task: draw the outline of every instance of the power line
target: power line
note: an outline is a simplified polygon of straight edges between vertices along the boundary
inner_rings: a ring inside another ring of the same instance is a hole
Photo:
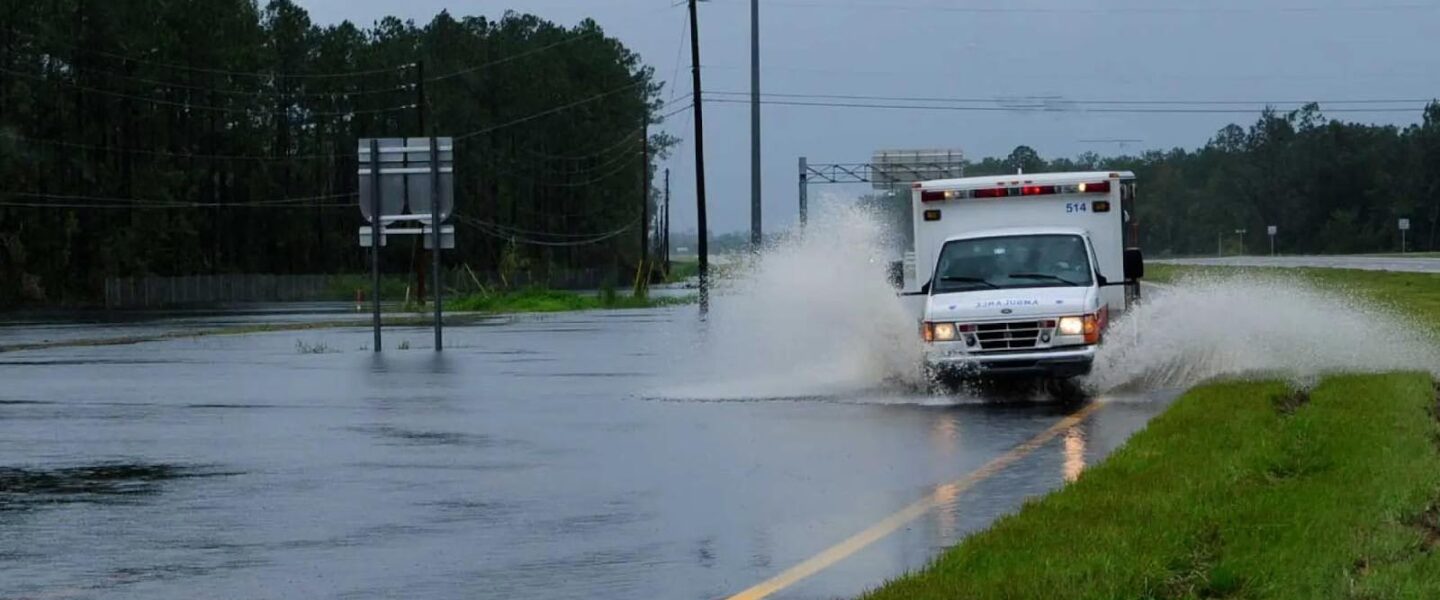
[[[292,91],[276,89],[255,88],[249,89],[235,89],[153,79],[87,65],[81,69],[72,63],[66,67],[75,73],[95,74],[145,85],[239,97],[285,97],[308,98],[338,98],[400,92],[413,90],[414,84],[408,83],[387,87],[372,89],[360,89],[330,92],[312,91]]]
[[[88,73],[98,73],[107,76],[139,83],[176,89],[238,97],[283,97],[306,98],[325,98],[332,99],[411,91],[415,86],[410,83],[375,89],[364,89],[330,92],[300,91],[285,91],[277,89],[229,89],[157,80],[101,69],[87,68],[76,71]]]
[[[642,133],[645,127],[640,127],[627,133],[618,141],[595,151],[580,155],[553,155],[526,149],[527,153],[542,159],[557,161],[583,161],[607,154],[623,146],[634,143],[640,139],[636,134]]]
[[[294,197],[246,202],[215,202],[211,203],[132,198],[125,198],[33,192],[12,192],[4,195],[10,197],[30,198],[54,200],[58,202],[26,202],[0,201],[0,206],[39,208],[139,209],[186,209],[237,208],[314,208],[355,207],[354,202],[334,203],[323,203],[319,201],[356,197],[355,193],[332,194],[304,197]]]
[[[545,187],[584,187],[596,184],[609,178],[619,174],[630,170],[633,164],[639,157],[639,153],[629,153],[618,160],[619,166],[602,174],[582,181],[572,182],[559,182],[539,183]]]
[[[415,84],[411,83],[377,89],[370,89],[340,92],[316,92],[312,91],[284,92],[277,90],[240,90],[222,89],[177,82],[151,79],[113,71],[88,67],[85,70],[152,85],[241,96],[252,95],[265,95],[324,98],[399,92],[413,90]],[[599,36],[599,32],[589,31],[563,40],[507,56],[424,79],[426,83],[443,81],[545,52],[554,48]],[[238,73],[214,69],[206,69],[156,62],[117,54],[74,48],[81,51],[94,52],[119,60],[162,66],[178,69],[232,75]],[[249,73],[253,75],[284,79],[310,77],[344,77],[347,73],[309,74]],[[396,73],[416,67],[415,62],[393,67],[352,72],[356,74]]]
[[[681,18],[681,34],[677,48],[672,74],[667,83],[674,83],[678,77],[678,75],[682,62],[684,48],[689,35],[688,20]],[[674,102],[677,86],[671,84],[670,89],[670,99]],[[676,3],[672,7],[677,7],[681,3]]]
[[[172,101],[123,93],[92,87],[62,79],[0,67],[0,72],[62,85],[90,92],[119,98],[139,101],[159,105],[164,105],[188,109],[232,113],[250,114],[261,113],[275,115],[288,115],[289,111],[281,110],[222,107],[186,102]],[[407,104],[375,109],[360,109],[344,111],[326,111],[302,110],[307,116],[349,116],[390,112],[414,109],[416,104]]]
[[[1410,104],[1432,102],[1434,98],[1385,99],[1305,100],[1129,100],[1105,99],[1069,99],[1061,97],[1034,96],[1002,97],[941,97],[806,93],[787,93],[766,92],[761,95],[780,98],[792,98],[921,102],[974,103],[990,104],[1025,101],[1042,102],[1053,102],[1060,105],[1073,104],[1130,105],[1234,105],[1307,104],[1313,102],[1319,104]],[[749,92],[721,91],[707,91],[703,94],[727,96],[749,96]]]
[[[513,61],[547,51],[551,49],[600,35],[597,31],[588,31],[572,37],[536,48],[483,63],[425,79],[426,82],[436,82],[461,76],[466,74]]]
[[[498,230],[543,237],[568,238],[592,238],[614,234],[618,231],[623,231],[629,227],[628,225],[620,229],[607,232],[593,233],[550,232],[534,230],[530,230],[483,220],[476,217],[457,215],[459,219],[469,221],[478,226],[483,226]]]
[[[694,107],[690,105],[686,105],[677,108],[667,113],[665,113],[660,116],[660,120],[663,120],[672,116],[689,111]]]
[[[413,67],[414,62],[395,66],[338,72],[320,73],[289,73],[270,71],[240,71],[176,64],[121,54],[80,46],[70,43],[44,39],[33,33],[10,28],[11,33],[42,44],[65,47],[71,50],[84,52],[117,60],[133,62],[180,71],[214,74],[238,77],[251,77],[277,79],[325,79],[366,76],[382,73],[391,73]]]
[[[646,140],[643,135],[647,128],[642,125],[608,148],[581,156],[571,157],[552,156],[527,150],[527,152],[543,158],[559,160],[584,160],[610,152],[629,142]],[[660,106],[661,110],[670,106],[687,101],[692,94],[688,94],[668,101]],[[641,133],[641,137],[631,137],[637,133]],[[593,170],[598,167],[591,167],[583,170]],[[688,105],[681,108],[688,109]],[[681,111],[674,111],[670,114]],[[612,161],[606,164],[613,164]]]
[[[1162,7],[1133,6],[1129,7],[1052,7],[976,6],[958,6],[939,4],[908,4],[868,2],[832,2],[781,0],[773,0],[766,3],[774,6],[800,8],[846,9],[939,12],[980,14],[1046,14],[1161,15],[1166,14],[1197,15],[1231,13],[1263,13],[1270,12],[1284,14],[1297,13],[1354,12],[1390,12],[1440,9],[1440,5],[1429,3],[1415,3],[1372,5],[1330,6],[1248,6],[1214,7],[1210,6]],[[720,5],[741,6],[739,2],[721,2]]]
[[[552,247],[575,247],[594,244],[606,241],[625,233],[638,223],[638,218],[621,228],[592,238],[580,240],[560,241],[537,240],[523,237],[514,233],[493,227],[488,222],[456,215],[460,222],[494,238],[532,245]]]
[[[31,137],[7,131],[0,131],[0,137],[27,143],[119,154],[131,154],[190,159],[235,161],[283,162],[306,160],[323,160],[355,157],[356,153],[334,153],[276,156],[264,155],[214,154],[189,153],[111,146],[103,146],[70,142],[58,140]]]
[[[973,111],[982,112],[1082,113],[1159,114],[1253,114],[1255,109],[1191,108],[1094,108],[1072,107],[1015,107],[891,104],[775,100],[762,100],[761,104],[792,106],[877,109],[898,110]],[[1378,107],[1374,108],[1342,108],[1325,111],[1332,113],[1371,113],[1418,112],[1424,109],[1417,107]],[[716,98],[706,100],[707,103],[749,104],[748,100]]]
[[[494,131],[525,123],[540,118],[561,112],[602,99],[639,86],[642,83],[637,81],[618,88],[590,96],[584,99],[522,117],[513,120],[453,137],[457,141],[480,135],[484,135]]]
[[[345,208],[355,208],[355,203],[331,203],[300,205],[274,206],[238,204],[205,204],[183,205],[136,205],[94,204],[63,202],[59,203],[35,203],[0,201],[0,208],[35,208],[68,209],[135,209],[142,210],[165,209],[250,208],[280,208],[301,209],[322,208],[326,209]]]

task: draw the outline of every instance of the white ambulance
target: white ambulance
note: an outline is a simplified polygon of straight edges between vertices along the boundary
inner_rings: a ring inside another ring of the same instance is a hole
[[[913,183],[914,251],[904,262],[902,295],[911,300],[920,320],[920,333],[926,343],[925,368],[932,381],[1017,376],[1060,381],[1089,373],[1097,345],[1104,339],[1107,324],[1125,310],[1138,295],[1144,265],[1136,241],[1134,174],[1127,172],[1074,172],[973,177]]]

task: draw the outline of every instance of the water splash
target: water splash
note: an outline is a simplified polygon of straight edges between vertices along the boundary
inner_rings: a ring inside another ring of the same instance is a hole
[[[916,318],[887,283],[886,266],[893,256],[880,221],[858,207],[839,207],[815,216],[804,235],[791,234],[757,256],[749,256],[720,268],[708,321],[681,323],[682,331],[668,347],[681,375],[652,392],[666,399],[732,401],[817,399],[887,403],[929,403],[919,372],[924,348],[916,331]],[[1083,386],[1096,394],[1181,389],[1215,378],[1257,376],[1287,379],[1303,385],[1326,373],[1419,370],[1440,374],[1440,346],[1429,331],[1389,309],[1345,292],[1321,289],[1298,278],[1280,274],[1190,278],[1161,292],[1151,290],[1144,302],[1114,323]],[[990,391],[965,389],[948,400],[958,402],[994,397]]]
[[[886,269],[893,253],[886,248],[883,227],[864,210],[852,207],[837,207],[813,216],[804,234],[792,233],[758,255],[731,266],[731,272],[718,280],[708,320],[702,324],[698,341],[683,359],[688,373],[701,373],[697,382],[664,391],[667,397],[714,398],[791,398],[846,395],[889,387],[892,396],[899,381],[914,385],[922,352],[914,316],[908,313],[887,280]]]
[[[1299,278],[1278,274],[1244,274],[1187,278],[1175,286],[1151,293],[1145,302],[1114,324],[1099,352],[1094,371],[1085,383],[1099,393],[1122,388],[1185,388],[1209,379],[1255,375],[1284,378],[1305,386],[1324,373],[1417,370],[1440,374],[1440,349],[1429,331],[1395,312],[1349,293],[1321,289]]]

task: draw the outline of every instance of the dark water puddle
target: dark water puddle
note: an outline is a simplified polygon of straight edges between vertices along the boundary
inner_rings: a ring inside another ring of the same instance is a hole
[[[391,426],[364,426],[348,428],[352,431],[369,434],[398,445],[429,446],[481,447],[492,447],[504,442],[488,435],[457,432],[432,431],[407,429]]]
[[[513,371],[508,371],[503,373],[505,375],[525,377],[533,377],[554,378],[558,377],[577,378],[622,378],[643,377],[653,375],[653,373],[635,372],[536,372],[536,373]]]
[[[48,469],[35,469],[0,467],[0,511],[25,509],[34,505],[59,503],[116,501],[131,497],[158,494],[164,482],[182,479],[235,474],[189,466],[135,463],[106,463],[94,465]]]
[[[149,359],[115,359],[88,358],[84,359],[44,359],[22,360],[6,360],[0,361],[0,366],[86,366],[109,365],[154,365],[177,364],[202,364],[197,361]]]
[[[412,471],[422,471],[426,470],[441,471],[456,471],[478,473],[487,472],[519,471],[539,468],[538,464],[533,463],[513,462],[473,463],[455,464],[394,463],[365,462],[358,462],[347,466],[362,469],[374,469]]]
[[[426,505],[439,512],[433,520],[439,523],[449,523],[476,522],[486,524],[502,524],[521,511],[521,506],[517,503],[461,499],[432,502]]]

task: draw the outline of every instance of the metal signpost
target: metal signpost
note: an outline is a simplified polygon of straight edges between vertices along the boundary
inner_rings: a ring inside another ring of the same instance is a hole
[[[360,209],[369,226],[359,228],[360,246],[372,248],[374,352],[381,352],[381,336],[379,250],[390,235],[422,235],[425,247],[433,252],[432,283],[434,290],[435,351],[442,350],[442,310],[440,250],[454,248],[454,226],[444,224],[454,210],[453,138],[432,136],[428,138],[368,138],[359,140]],[[416,204],[424,198],[429,198],[424,212],[415,212]],[[398,227],[406,222],[418,223],[419,227]]]
[[[1275,256],[1276,252],[1275,247],[1276,236],[1278,232],[1278,227],[1274,225],[1267,226],[1267,233],[1270,239],[1270,252],[1271,256]]]
[[[1407,218],[1400,218],[1398,224],[1401,235],[1401,253],[1403,254],[1407,252],[1406,234],[1410,228],[1410,220]]]

